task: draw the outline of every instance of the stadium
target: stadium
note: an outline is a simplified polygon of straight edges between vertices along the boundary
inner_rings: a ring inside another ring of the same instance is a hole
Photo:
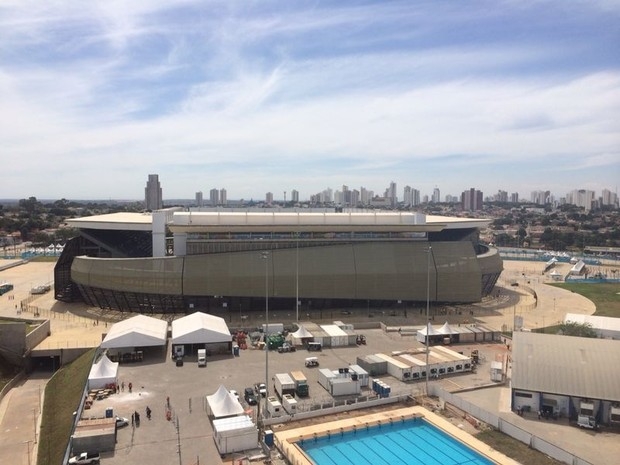
[[[124,312],[153,313],[191,313],[197,310],[223,309],[238,313],[264,309],[266,298],[271,309],[296,309],[360,308],[388,308],[419,303],[470,303],[479,301],[491,292],[503,268],[502,261],[497,250],[479,242],[479,233],[491,220],[434,216],[411,212],[239,211],[190,211],[178,209],[167,209],[146,213],[120,213],[71,219],[66,222],[80,233],[67,243],[55,268],[55,298],[67,302],[83,300],[91,306]]]

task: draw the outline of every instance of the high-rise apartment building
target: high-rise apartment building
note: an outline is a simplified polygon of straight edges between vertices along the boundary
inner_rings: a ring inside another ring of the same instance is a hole
[[[518,203],[519,201],[519,194],[517,193],[511,193],[511,195],[510,199],[511,203]]]
[[[162,190],[157,174],[149,174],[147,182],[145,189],[145,205],[146,209],[151,211],[160,209],[163,207]]]
[[[473,211],[482,210],[483,202],[483,193],[475,188],[471,188],[463,192],[461,196],[462,207],[464,211]]]
[[[221,188],[219,192],[219,200],[221,205],[227,205],[227,192],[225,188]]]
[[[210,190],[210,194],[209,199],[210,197],[210,202],[211,206],[215,206],[219,205],[219,190],[214,188]]]
[[[291,201],[294,203],[298,203],[299,201],[299,192],[296,190],[294,188],[291,192]]]
[[[385,196],[391,206],[396,206],[398,202],[397,189],[397,185],[396,183],[392,181],[387,189],[385,193]]]
[[[440,189],[436,187],[435,187],[433,191],[432,198],[432,202],[435,203],[440,203]]]
[[[195,203],[197,207],[202,207],[203,205],[203,193],[200,191],[195,193]]]
[[[268,205],[272,205],[273,203],[273,193],[271,192],[267,192],[265,197],[265,201]]]
[[[601,205],[606,206],[616,206],[618,203],[618,195],[614,192],[611,191],[607,189],[602,189]]]
[[[508,191],[498,190],[498,192],[495,196],[495,201],[507,203],[508,201]]]
[[[595,192],[588,190],[581,189],[579,190],[574,190],[567,194],[567,203],[572,204],[585,209],[586,212],[590,211],[593,207],[593,203],[595,200]]]
[[[533,191],[531,194],[531,199],[532,203],[534,203],[538,205],[545,205],[551,203],[551,195],[550,191]]]

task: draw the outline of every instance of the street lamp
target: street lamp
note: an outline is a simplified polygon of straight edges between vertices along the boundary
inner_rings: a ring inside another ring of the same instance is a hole
[[[295,299],[296,315],[296,322],[299,323],[299,232],[295,232],[296,238],[296,295]]]
[[[265,333],[265,391],[266,389],[265,397],[265,401],[267,401],[269,388],[268,363],[269,343],[268,335],[269,337],[269,303],[268,298],[269,294],[268,289],[268,269],[269,257],[270,253],[266,251],[261,252],[261,257],[265,262],[265,320],[266,326]]]
[[[429,396],[428,385],[428,380],[430,372],[429,367],[429,339],[430,319],[429,315],[430,311],[430,259],[432,252],[432,247],[429,245],[427,253],[427,291],[426,314],[427,323],[426,332],[426,370],[425,385],[426,395]]]

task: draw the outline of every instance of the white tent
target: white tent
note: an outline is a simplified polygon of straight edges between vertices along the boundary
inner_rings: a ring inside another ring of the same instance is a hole
[[[447,321],[444,324],[438,331],[439,334],[447,335],[451,335],[454,334],[453,330],[452,330]]]
[[[155,346],[162,346],[166,344],[168,323],[166,321],[142,315],[138,315],[113,325],[100,346],[103,348],[125,348]]]
[[[308,340],[314,337],[304,326],[300,326],[297,331],[288,335],[289,342],[293,345],[303,345],[305,340]]]
[[[234,395],[233,395],[223,386],[221,384],[215,394],[206,397],[209,413],[215,418],[219,418],[235,416],[244,413],[243,407]]]
[[[228,342],[232,342],[232,337],[229,329],[224,319],[216,316],[200,312],[196,312],[173,321],[172,324],[172,344],[202,344]]]
[[[423,328],[417,331],[416,339],[420,342],[425,343],[427,333],[430,338],[432,338],[432,336],[438,336],[442,334],[433,328],[433,326],[428,322],[426,327]]]
[[[220,454],[228,454],[257,448],[258,444],[258,430],[249,416],[245,415],[229,418],[219,419],[213,420],[213,437]]]
[[[119,363],[113,362],[104,354],[100,359],[100,360],[92,365],[89,375],[88,380],[89,389],[98,389],[106,387],[106,385],[117,384],[117,378]]]

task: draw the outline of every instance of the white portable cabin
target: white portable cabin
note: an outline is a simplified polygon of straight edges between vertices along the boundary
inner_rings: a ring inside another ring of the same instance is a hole
[[[326,368],[323,368],[318,370],[318,380],[319,384],[325,388],[328,392],[332,389],[330,387],[331,383],[331,380],[337,377],[337,375],[335,374],[330,370]]]
[[[388,355],[379,353],[376,356],[386,361],[388,374],[402,381],[404,381],[412,379],[412,371],[411,367],[403,362],[399,361],[392,357]]]
[[[451,357],[454,363],[455,372],[459,372],[470,371],[472,367],[471,358],[463,354],[461,354],[445,347],[440,346],[436,346],[432,348],[437,352],[445,354],[450,357]]]
[[[399,356],[399,357],[407,362],[411,367],[412,379],[418,379],[426,377],[426,363],[423,361],[410,354],[403,354]]]
[[[293,415],[297,413],[297,401],[293,396],[289,394],[285,394],[282,398],[282,406],[286,412],[290,415]]]
[[[341,378],[339,377],[331,379],[329,392],[335,397],[337,396],[352,395],[360,394],[361,390],[359,380],[353,380],[350,378]]]
[[[349,369],[352,379],[357,378],[361,387],[367,387],[369,384],[369,376],[368,372],[358,365],[349,365]]]
[[[503,380],[504,375],[503,370],[503,366],[502,362],[498,361],[491,361],[490,373],[490,377],[491,381],[500,382],[504,381]]]
[[[213,420],[213,437],[219,453],[222,455],[254,449],[258,447],[258,430],[249,416],[244,415],[233,417]]]
[[[284,414],[282,405],[278,400],[276,397],[268,397],[267,400],[267,410],[271,416],[272,417],[279,417],[283,415]]]

